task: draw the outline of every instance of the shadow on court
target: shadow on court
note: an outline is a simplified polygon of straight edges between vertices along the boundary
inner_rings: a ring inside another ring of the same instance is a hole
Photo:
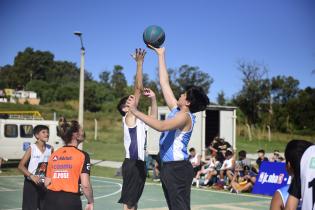
[[[265,210],[269,209],[270,198],[248,195],[238,195],[225,192],[219,192],[192,188],[192,198],[191,200],[192,210],[220,210],[224,209],[243,210],[255,209],[256,210]],[[122,181],[118,179],[113,179],[93,176],[92,179],[95,201],[95,210],[122,210],[122,205],[117,203],[120,195]],[[23,176],[0,176],[0,210],[17,210],[21,209],[23,182]],[[158,184],[150,183],[146,183],[145,189],[139,203],[138,209],[145,210],[167,210],[166,204],[161,186]],[[83,195],[82,199],[84,205],[87,203]]]

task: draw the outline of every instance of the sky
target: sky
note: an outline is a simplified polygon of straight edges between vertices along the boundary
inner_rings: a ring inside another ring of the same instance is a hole
[[[0,66],[13,63],[17,52],[22,51],[27,47],[31,47],[36,50],[49,51],[55,55],[55,60],[67,60],[80,65],[80,43],[78,37],[73,35],[73,31],[81,31],[83,35],[83,40],[86,50],[85,67],[98,81],[98,75],[105,70],[111,71],[114,65],[122,65],[129,84],[132,84],[136,66],[130,55],[137,47],[145,48],[142,38],[142,34],[145,28],[150,25],[160,25],[166,33],[166,40],[163,46],[166,48],[166,62],[168,68],[178,68],[182,65],[198,66],[201,70],[207,72],[214,80],[209,95],[211,101],[216,101],[218,92],[223,91],[229,99],[242,88],[241,74],[237,67],[238,61],[256,62],[265,65],[268,69],[268,77],[279,75],[292,76],[300,81],[300,89],[308,86],[315,87],[315,74],[311,74],[315,67],[315,0],[309,0],[186,0],[161,0],[157,1],[139,0],[95,0],[91,1],[75,0],[27,0],[0,0]],[[148,49],[144,64],[144,72],[149,74],[151,80],[156,78],[157,58],[154,52]]]

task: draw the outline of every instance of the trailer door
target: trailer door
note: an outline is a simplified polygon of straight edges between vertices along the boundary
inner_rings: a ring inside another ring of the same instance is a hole
[[[200,156],[201,154],[203,158],[204,157],[204,153],[205,143],[204,138],[205,140],[205,112],[203,111],[204,112],[199,112],[192,114],[195,115],[195,123],[192,134],[191,138],[188,145],[188,150],[193,147]]]
[[[229,111],[221,110],[220,113],[220,137],[223,138],[233,146],[234,138],[233,132],[234,128],[234,124],[233,111]]]

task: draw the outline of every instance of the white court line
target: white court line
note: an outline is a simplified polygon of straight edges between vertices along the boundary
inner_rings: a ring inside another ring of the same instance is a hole
[[[11,190],[10,188],[2,187],[0,185],[0,191]]]
[[[236,196],[247,197],[258,198],[270,200],[272,198],[271,196],[267,196],[252,194],[240,194],[232,193],[225,191],[219,191],[211,189],[207,189],[193,188],[192,186],[191,190],[196,191],[200,191],[209,192],[225,194]],[[121,179],[115,178],[104,177],[96,176],[90,176],[93,177],[109,179],[113,180],[122,181]],[[156,183],[146,182],[145,185],[161,186],[161,183]]]
[[[112,193],[100,196],[94,197],[94,200],[97,200],[98,199],[107,197],[120,193],[122,189],[122,184],[114,182],[102,180],[98,180],[92,179],[92,181],[97,182],[109,183],[118,185],[119,186],[119,190],[116,191]],[[84,199],[83,198],[82,202],[86,202],[88,200]],[[98,177],[101,178],[103,177]]]
[[[203,189],[191,188],[191,190],[198,191],[212,192],[216,193],[220,193],[232,195],[237,196],[249,197],[258,198],[267,199],[271,199],[271,197],[270,196],[266,196],[250,194],[236,194],[228,192],[223,191],[219,191],[208,189]],[[97,176],[92,176],[90,177],[97,178],[107,179],[121,181],[123,180],[116,178],[105,177]],[[21,175],[16,175],[12,176],[0,176],[0,178],[3,177],[24,177]],[[161,184],[155,183],[147,183],[144,185],[152,185],[161,186]]]
[[[94,201],[95,200],[107,197],[120,193],[122,189],[122,184],[114,182],[102,180],[98,180],[92,179],[92,181],[107,183],[109,183],[114,184],[119,186],[119,190],[116,191],[112,193],[100,196],[94,197]],[[0,209],[1,210],[21,210],[21,208],[13,208],[11,209]],[[21,176],[0,176],[0,178],[3,177],[7,177],[5,178],[12,177],[23,177]],[[106,177],[90,176],[93,178],[98,178],[107,179]],[[84,199],[83,198],[82,202],[86,202],[88,200]]]
[[[3,192],[13,192],[22,191],[22,189],[0,189],[0,193]],[[0,210],[1,210],[1,209],[0,208]]]

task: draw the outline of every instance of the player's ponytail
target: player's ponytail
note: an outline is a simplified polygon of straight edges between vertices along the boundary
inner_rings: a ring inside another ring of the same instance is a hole
[[[63,117],[59,119],[58,129],[60,137],[61,137],[66,145],[70,143],[72,140],[73,134],[79,132],[80,128],[80,126],[78,122],[74,120],[67,122],[65,118],[63,118]]]

